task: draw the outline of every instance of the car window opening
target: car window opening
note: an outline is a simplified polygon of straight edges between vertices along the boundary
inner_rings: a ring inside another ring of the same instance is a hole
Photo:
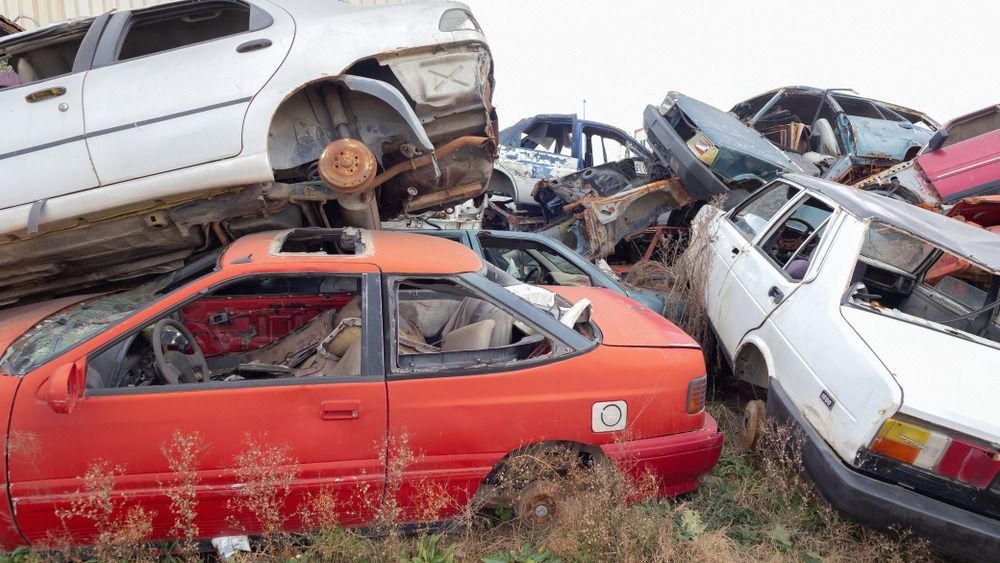
[[[809,144],[812,137],[813,121],[816,117],[823,97],[809,94],[784,94],[769,110],[754,123],[753,127],[771,142],[784,150],[800,153],[804,153],[816,149]]]
[[[397,320],[398,367],[405,369],[416,369],[434,367],[475,367],[511,363],[546,356],[553,351],[552,342],[525,322],[453,281],[434,279],[413,279],[399,283],[396,287],[399,312]]]
[[[587,287],[594,285],[587,274],[567,260],[532,241],[523,241],[491,238],[480,236],[484,257],[489,262],[522,283],[537,285],[570,286]]]
[[[103,389],[319,376],[361,376],[361,304],[360,278],[351,276],[258,276],[237,281],[192,302],[167,316],[150,323],[138,333],[124,339],[90,359],[88,366],[88,389]]]
[[[986,270],[962,258],[887,225],[873,223],[870,227],[851,281],[850,302],[876,312],[914,321],[956,336],[975,337],[1000,344],[1000,275]]]
[[[69,23],[65,28],[55,32],[45,32],[35,35],[30,35],[17,42],[5,44],[0,49],[0,89],[46,80],[71,73],[77,53],[93,20]],[[5,70],[5,64],[10,70]]]
[[[343,229],[296,229],[291,231],[281,240],[279,253],[305,253],[335,255],[350,255],[363,254],[366,249],[360,230],[351,228]]]
[[[809,197],[799,204],[796,208],[760,246],[765,254],[791,278],[797,281],[802,280],[810,266],[813,254],[818,247],[826,227],[833,213],[833,208],[814,198]]]
[[[799,193],[799,189],[783,183],[776,183],[771,186],[758,192],[748,199],[734,213],[731,218],[735,226],[748,241],[753,239],[764,230],[771,219],[792,199]]]
[[[172,6],[169,10],[157,9],[136,13],[125,34],[119,51],[118,60],[127,60],[250,31],[250,7],[238,2],[215,1],[216,2],[188,3]]]

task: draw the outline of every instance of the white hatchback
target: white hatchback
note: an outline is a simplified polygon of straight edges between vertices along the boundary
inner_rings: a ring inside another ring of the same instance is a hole
[[[744,441],[749,446],[755,444],[765,413],[800,428],[805,436],[803,459],[806,471],[832,504],[850,517],[873,526],[910,528],[944,549],[976,559],[1000,558],[1000,372],[1000,236],[904,203],[813,178],[789,174],[765,186],[727,214],[707,205],[699,222],[710,242],[706,305],[715,337],[736,378],[761,398],[746,405]]]

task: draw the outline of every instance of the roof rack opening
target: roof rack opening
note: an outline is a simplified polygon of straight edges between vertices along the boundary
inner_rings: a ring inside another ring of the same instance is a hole
[[[296,229],[289,232],[282,242],[279,252],[284,253],[306,253],[336,255],[354,255],[363,254],[365,250],[360,230],[355,228],[343,228],[341,229]]]

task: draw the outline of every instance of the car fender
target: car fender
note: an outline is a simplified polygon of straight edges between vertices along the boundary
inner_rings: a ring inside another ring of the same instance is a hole
[[[375,8],[317,2],[303,2],[287,8],[296,22],[296,38],[284,62],[261,91],[254,97],[245,116],[243,136],[244,154],[267,154],[269,131],[273,117],[283,102],[309,84],[341,78],[357,63],[364,60],[397,57],[409,50],[475,43],[487,45],[482,31],[441,32],[438,27],[441,16],[445,11],[458,8],[467,9],[463,4],[450,2],[409,3]],[[387,99],[395,98],[394,94],[378,88]],[[373,27],[378,29],[378,33],[372,33]]]

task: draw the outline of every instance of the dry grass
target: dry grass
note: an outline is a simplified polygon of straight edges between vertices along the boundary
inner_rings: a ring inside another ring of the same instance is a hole
[[[533,560],[538,562],[555,561],[932,561],[936,558],[926,545],[902,534],[876,532],[842,520],[803,477],[797,443],[789,431],[770,427],[759,451],[746,451],[730,438],[718,466],[705,478],[701,490],[679,499],[655,500],[655,484],[649,476],[632,479],[608,464],[579,457],[581,452],[557,449],[529,450],[511,459],[495,486],[510,495],[534,482],[552,483],[548,490],[559,500],[555,519],[541,527],[519,520],[508,505],[487,509],[476,503],[441,528],[404,527],[400,520],[404,510],[396,497],[403,489],[407,468],[422,457],[411,450],[405,435],[374,446],[382,453],[389,469],[382,503],[366,508],[377,512],[376,525],[363,531],[339,525],[344,510],[330,490],[307,496],[294,516],[314,532],[285,534],[282,507],[287,508],[295,463],[283,446],[270,444],[265,436],[247,442],[234,470],[244,486],[231,505],[232,513],[250,517],[264,532],[254,544],[255,552],[237,555],[238,561],[488,561],[492,563]],[[26,561],[47,560],[149,561],[161,557],[162,551],[143,545],[150,533],[152,514],[137,508],[125,511],[113,499],[114,482],[124,469],[99,460],[84,475],[84,495],[58,515],[66,524],[81,518],[98,530],[97,545],[85,552],[68,547],[67,536],[53,537],[52,552],[20,552],[8,560]],[[207,448],[198,434],[177,434],[161,449],[178,477],[162,487],[171,499],[177,541],[171,560],[198,560],[192,550],[198,504],[194,496],[197,461]],[[411,514],[434,521],[451,499],[439,485],[417,484],[418,505]],[[736,436],[737,415],[726,406],[715,402],[710,408],[730,436]]]

